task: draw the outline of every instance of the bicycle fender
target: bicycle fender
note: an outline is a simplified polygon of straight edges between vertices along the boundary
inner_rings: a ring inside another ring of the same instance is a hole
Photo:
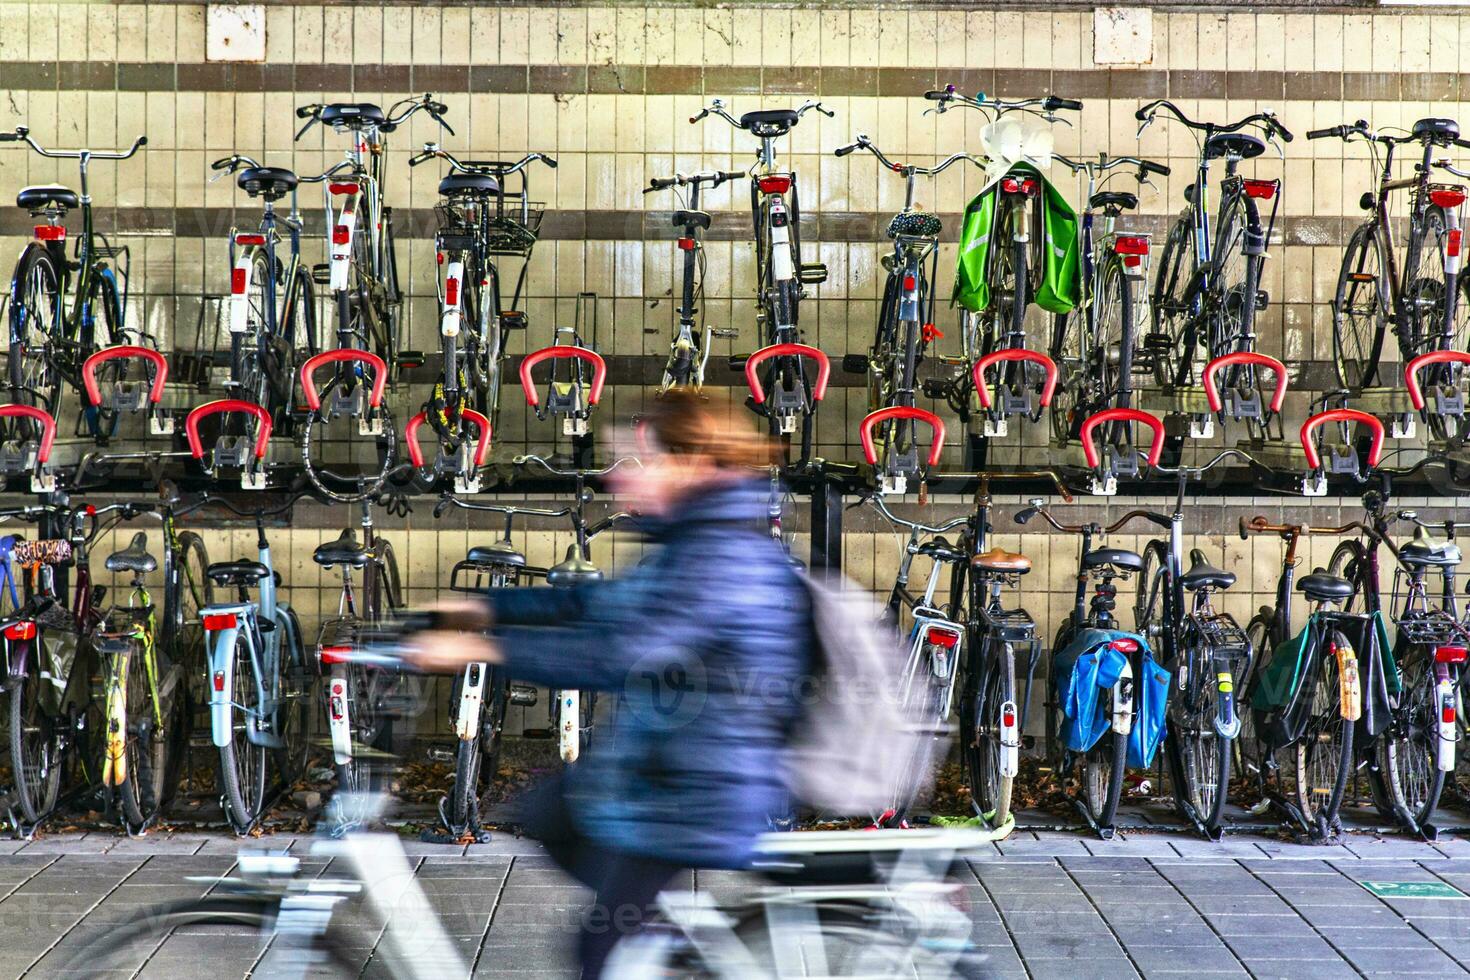
[[[341,665],[335,665],[332,670],[329,682],[327,705],[328,724],[335,765],[347,765],[352,759],[352,746],[350,712],[350,699],[347,692],[346,669]]]
[[[559,750],[562,761],[569,764],[577,761],[580,748],[580,690],[563,690],[558,692],[560,716],[559,735]]]
[[[458,707],[454,721],[456,736],[463,741],[470,741],[478,736],[480,729],[485,679],[488,672],[488,664],[476,662],[469,665],[465,670]]]
[[[228,328],[231,334],[247,333],[249,305],[248,295],[253,266],[254,248],[240,248],[235,265],[232,270]]]
[[[1214,722],[1214,727],[1220,738],[1233,739],[1239,734],[1241,723],[1236,710],[1234,691],[1234,677],[1229,669],[1219,669],[1217,673],[1216,685],[1217,695],[1217,713]]]
[[[1458,736],[1456,686],[1444,664],[1437,664],[1435,692],[1438,735],[1436,750],[1436,764],[1439,771],[1449,773],[1455,770],[1455,746]]]
[[[240,626],[223,628],[214,634],[214,641],[209,650],[210,692],[210,714],[211,736],[214,746],[222,748],[230,743],[233,732],[233,687],[234,659],[233,654]]]

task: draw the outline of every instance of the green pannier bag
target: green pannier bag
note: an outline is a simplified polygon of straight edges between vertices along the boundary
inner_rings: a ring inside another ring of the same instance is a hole
[[[1018,162],[1008,173],[1034,176],[1043,186],[1044,267],[1040,290],[1034,298],[1035,305],[1051,313],[1068,313],[1077,305],[1080,295],[1080,252],[1077,215],[1065,198],[1034,166]],[[962,224],[955,283],[951,301],[972,312],[981,312],[990,306],[990,293],[987,274],[992,252],[992,233],[999,192],[998,181],[981,192],[967,206]]]

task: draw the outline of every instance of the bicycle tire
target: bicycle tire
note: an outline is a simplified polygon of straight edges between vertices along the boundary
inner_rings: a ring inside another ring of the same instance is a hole
[[[972,800],[978,814],[989,819],[993,826],[1001,826],[1009,816],[1015,778],[1001,774],[1000,710],[1006,702],[1014,699],[1014,681],[1001,666],[1005,663],[1005,655],[993,655],[984,683],[985,688],[978,700],[970,706],[972,724],[964,724],[964,710],[961,714],[965,741],[962,745],[971,782]],[[981,711],[988,716],[983,725],[978,724]]]
[[[43,655],[41,633],[33,640],[16,642],[28,645],[18,650],[12,647],[12,656],[25,658],[25,672],[12,677],[8,686],[10,747],[13,789],[21,814],[28,824],[36,824],[48,814],[55,805],[59,794],[61,771],[61,744],[54,723],[41,700],[41,683],[37,659]]]
[[[1363,547],[1357,540],[1348,540],[1339,543],[1333,551],[1328,567],[1329,574],[1345,579],[1352,584],[1353,590],[1349,597],[1342,601],[1340,608],[1345,612],[1369,611],[1359,602],[1364,602],[1361,577],[1365,567]]]
[[[1251,648],[1250,668],[1236,688],[1241,694],[1237,701],[1237,713],[1241,726],[1233,742],[1235,757],[1232,768],[1238,774],[1252,773],[1259,781],[1265,778],[1264,753],[1257,730],[1254,710],[1251,706],[1256,679],[1263,664],[1268,661],[1275,645],[1272,633],[1275,618],[1272,610],[1263,607],[1249,622],[1245,632]]]
[[[1437,752],[1439,736],[1437,687],[1429,649],[1418,644],[1400,662],[1403,697],[1411,697],[1410,704],[1396,704],[1392,725],[1376,739],[1377,760],[1392,809],[1384,815],[1401,820],[1406,818],[1419,828],[1431,820],[1443,791],[1447,774],[1437,768]]]
[[[231,380],[236,389],[236,396],[270,410],[272,406],[269,396],[270,384],[264,362],[270,316],[267,306],[266,279],[272,275],[265,250],[257,247],[251,258],[246,304],[247,314],[245,331],[231,333]]]
[[[1130,389],[1135,339],[1133,289],[1122,262],[1115,256],[1105,262],[1099,277],[1100,282],[1092,348],[1096,361],[1087,375],[1087,380],[1098,385],[1096,397],[1090,400],[1089,408],[1094,411],[1114,407],[1127,407],[1122,399],[1124,389]],[[1115,308],[1111,300],[1116,295],[1116,315],[1111,315]],[[1114,349],[1118,354],[1115,362],[1113,355]]]
[[[1253,200],[1241,189],[1223,200],[1216,226],[1216,247],[1210,259],[1215,270],[1210,278],[1215,314],[1208,325],[1210,330],[1205,362],[1228,353],[1250,350],[1259,282],[1261,256],[1245,253],[1245,238],[1260,220]],[[1235,386],[1241,367],[1232,365],[1226,371],[1222,382],[1227,386]],[[1202,377],[1204,363],[1191,366],[1191,378]],[[1233,282],[1235,270],[1231,259],[1239,259],[1239,282]]]
[[[1376,377],[1388,323],[1390,300],[1384,273],[1387,268],[1385,250],[1374,223],[1370,221],[1359,226],[1354,232],[1344,253],[1333,301],[1333,344],[1334,364],[1339,381],[1346,389],[1357,390],[1370,386]],[[1356,301],[1370,284],[1367,292],[1372,304],[1365,314],[1359,313]],[[1363,276],[1371,276],[1371,281],[1355,277]]]
[[[1111,730],[1084,756],[1083,769],[1084,802],[1090,817],[1100,828],[1112,827],[1121,797],[1126,765],[1128,735]]]
[[[274,751],[274,760],[278,783],[288,787],[306,772],[310,754],[310,728],[313,705],[313,692],[299,621],[294,611],[288,607],[277,609],[277,631],[285,631],[277,661],[279,702],[277,724],[284,746]]]
[[[1083,338],[1086,331],[1086,321],[1080,310],[1074,309],[1071,314],[1062,313],[1054,314],[1052,340],[1047,352],[1059,370],[1059,383],[1053,395],[1049,416],[1054,446],[1065,447],[1071,442],[1084,399],[1078,391],[1087,375]],[[1078,323],[1077,330],[1068,329],[1074,321]]]
[[[259,706],[251,657],[244,631],[236,634],[233,656],[233,700],[235,705],[231,713],[234,722],[230,740],[218,749],[219,783],[227,819],[237,836],[245,834],[259,822],[266,794],[268,759],[268,749],[249,741],[246,735],[245,717],[247,712],[257,710]]]
[[[1160,385],[1172,384],[1182,369],[1182,364],[1193,356],[1184,348],[1192,335],[1189,331],[1192,312],[1189,307],[1193,304],[1192,286],[1197,282],[1195,265],[1197,258],[1193,245],[1193,214],[1186,209],[1170,228],[1157,268],[1150,304],[1154,337],[1159,339],[1167,338],[1169,345],[1167,349],[1156,343],[1152,352],[1155,381]],[[1182,355],[1180,366],[1175,366],[1170,359],[1177,347]]]
[[[321,352],[317,326],[317,311],[314,284],[308,269],[299,265],[288,288],[282,327],[283,338],[297,353],[298,364]]]
[[[61,375],[52,359],[52,353],[63,341],[67,329],[58,269],[50,252],[40,245],[31,245],[22,255],[16,266],[9,318],[8,370],[12,401],[41,408],[55,415],[59,406]]]
[[[1212,685],[1199,684],[1195,703],[1177,705],[1168,727],[1169,738],[1174,742],[1179,772],[1183,777],[1183,783],[1174,787],[1179,812],[1187,818],[1192,815],[1209,830],[1220,827],[1228,794],[1234,740],[1220,735],[1214,726],[1215,706],[1210,696],[1215,690]]]
[[[177,579],[165,582],[164,613],[160,630],[159,645],[179,671],[180,702],[176,715],[171,771],[164,778],[166,794],[162,804],[166,808],[176,794],[185,758],[189,755],[189,738],[194,731],[207,731],[209,727],[209,687],[205,639],[200,610],[213,602],[213,583],[206,574],[209,558],[202,538],[193,531],[179,532],[171,560],[179,570]]]
[[[1134,611],[1136,632],[1151,640],[1154,635],[1162,635],[1163,630],[1169,628],[1169,624],[1163,622],[1164,608],[1164,591],[1168,586],[1167,578],[1168,560],[1167,545],[1161,539],[1148,542],[1143,552],[1143,565],[1137,577],[1136,595]]]
[[[1325,648],[1319,648],[1314,654],[1316,662],[1313,683],[1313,708],[1307,731],[1293,747],[1297,805],[1308,825],[1328,836],[1337,825],[1340,808],[1353,762],[1354,724],[1341,717],[1336,661],[1326,654]],[[1315,778],[1311,767],[1318,760],[1322,762],[1321,775],[1328,778]]]
[[[449,830],[451,834],[462,834],[478,821],[480,772],[481,762],[480,739],[477,735],[469,739],[457,739],[454,781],[449,798]]]
[[[117,797],[121,800],[124,816],[131,831],[139,832],[159,816],[166,796],[164,781],[170,771],[177,683],[167,683],[163,675],[158,676],[160,725],[155,725],[152,716],[152,697],[148,689],[146,654],[141,643],[135,642],[128,659],[126,718],[128,733],[125,743],[126,777],[117,788]]]
[[[116,279],[111,269],[104,266],[97,270],[89,305],[92,312],[91,335],[83,338],[82,357],[86,357],[101,347],[110,346],[121,337],[123,316]],[[98,405],[84,407],[83,416],[93,436],[105,440],[115,435],[120,421],[120,414],[116,408]],[[104,363],[96,372],[100,390],[106,390],[118,382],[126,379],[131,366],[130,359],[114,359]]]

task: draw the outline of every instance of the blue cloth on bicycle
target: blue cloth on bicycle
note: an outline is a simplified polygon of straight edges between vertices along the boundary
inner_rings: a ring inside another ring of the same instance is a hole
[[[741,479],[684,502],[662,522],[639,522],[653,539],[646,559],[617,579],[566,589],[535,587],[491,591],[489,598],[498,642],[510,676],[554,688],[612,692],[618,701],[611,726],[597,729],[587,753],[566,772],[565,787],[569,811],[581,834],[609,849],[699,867],[741,867],[749,861],[756,836],[788,807],[780,762],[789,729],[801,713],[801,679],[807,672],[814,638],[805,592],[783,549],[760,529],[767,516],[769,481]]]
[[[1135,718],[1128,742],[1128,765],[1138,767],[1151,765],[1164,731],[1170,675],[1156,664],[1142,636],[1124,631],[1089,628],[1079,632],[1061,649],[1054,652],[1052,662],[1052,682],[1063,718],[1060,735],[1069,751],[1088,752],[1111,728],[1111,698],[1108,694],[1118,682],[1128,661],[1128,655],[1112,647],[1115,640],[1130,639],[1143,646],[1142,675],[1135,686]]]

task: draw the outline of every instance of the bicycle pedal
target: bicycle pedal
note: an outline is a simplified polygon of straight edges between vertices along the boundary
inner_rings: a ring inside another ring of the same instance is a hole
[[[331,268],[330,263],[319,263],[312,265],[311,274],[313,282],[318,285],[331,285]]]
[[[509,703],[513,705],[526,706],[534,706],[538,701],[538,692],[534,686],[522,684],[510,684],[508,692]]]
[[[425,750],[426,757],[431,761],[445,763],[452,763],[456,761],[457,753],[456,749],[439,746],[427,746]]]
[[[845,354],[842,359],[842,370],[847,373],[858,374],[866,374],[869,368],[869,357],[864,354]],[[928,381],[934,379],[926,379],[926,386]]]

